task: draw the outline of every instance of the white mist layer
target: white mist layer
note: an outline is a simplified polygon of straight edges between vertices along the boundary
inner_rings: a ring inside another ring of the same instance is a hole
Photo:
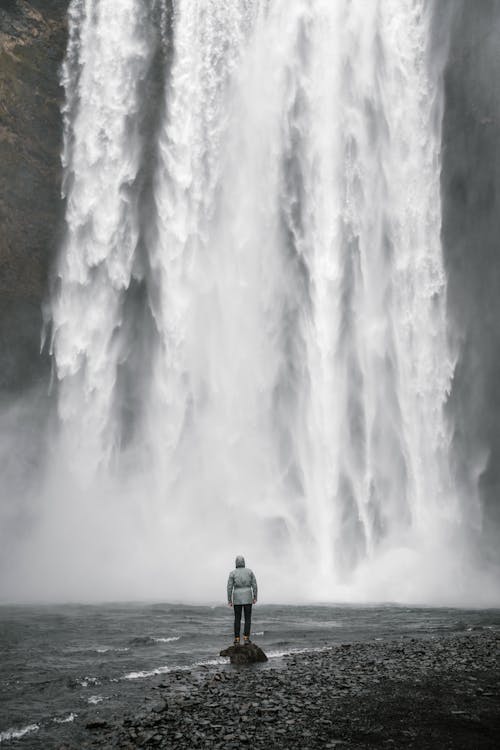
[[[450,433],[443,413],[454,368],[447,344],[446,285],[441,246],[440,155],[443,62],[430,59],[431,6],[422,0],[351,1],[175,2],[170,39],[165,6],[137,1],[73,0],[70,7],[70,39],[62,78],[66,90],[64,155],[67,231],[52,302],[54,370],[58,397],[58,433],[47,469],[37,527],[6,596],[62,599],[157,598],[196,601],[223,599],[226,574],[240,552],[259,577],[263,601],[389,600],[440,603],[490,603],[498,594],[494,579],[478,590],[473,558],[464,541],[479,520],[474,497],[466,510],[459,504],[449,464]],[[150,106],[146,84],[154,59],[165,67],[164,100],[153,104],[162,115],[149,143],[142,114]],[[141,188],[145,170],[150,171],[150,191]],[[146,146],[155,154],[146,166]]]

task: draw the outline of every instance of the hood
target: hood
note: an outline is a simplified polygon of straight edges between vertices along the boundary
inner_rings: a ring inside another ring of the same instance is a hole
[[[242,555],[238,555],[236,558],[235,565],[236,563],[236,568],[244,568],[245,566],[245,560],[243,556]]]

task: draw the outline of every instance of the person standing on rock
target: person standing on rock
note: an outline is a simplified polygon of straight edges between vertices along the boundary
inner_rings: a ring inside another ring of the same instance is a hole
[[[251,643],[250,638],[252,604],[257,603],[257,583],[256,578],[252,570],[245,567],[245,561],[243,556],[238,555],[235,562],[236,568],[229,575],[227,586],[227,597],[229,606],[234,608],[234,645],[240,645],[240,630],[241,626],[242,610],[244,611],[244,645]]]

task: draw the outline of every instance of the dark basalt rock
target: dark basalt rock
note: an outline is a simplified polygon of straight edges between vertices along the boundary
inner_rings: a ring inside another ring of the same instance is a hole
[[[450,636],[442,633],[433,639],[400,637],[389,640],[344,644],[332,643],[325,650],[285,656],[268,669],[213,670],[193,669],[191,674],[179,671],[166,675],[144,695],[146,706],[127,706],[125,718],[106,716],[108,726],[73,724],[72,730],[81,733],[63,750],[108,750],[115,748],[134,750],[161,748],[172,750],[223,750],[243,748],[257,750],[326,749],[374,750],[384,748],[423,750],[471,750],[497,750],[500,725],[498,663],[499,633],[487,629]],[[251,646],[225,648],[221,653],[225,656],[251,654]],[[96,710],[95,721],[104,721],[102,707]]]
[[[239,665],[266,662],[268,659],[266,655],[261,648],[254,643],[251,643],[246,645],[232,646],[220,652],[220,656],[229,657],[231,664],[237,664]]]
[[[66,16],[69,0],[4,0],[0,5],[0,318],[0,389],[20,389],[35,382],[48,371],[47,357],[40,359],[40,340],[42,324],[42,303],[46,294],[49,269],[59,241],[60,221],[63,209],[61,197],[61,163],[62,123],[60,108],[63,92],[59,83],[59,72],[66,44]]]
[[[108,727],[108,723],[105,719],[96,718],[91,720],[86,723],[86,728],[92,730],[99,730],[104,729]]]

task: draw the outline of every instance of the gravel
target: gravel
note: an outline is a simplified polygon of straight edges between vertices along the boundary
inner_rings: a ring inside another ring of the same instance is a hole
[[[500,748],[500,718],[498,652],[500,633],[485,630],[461,635],[337,644],[323,650],[294,654],[268,662],[272,666],[228,667],[214,671],[199,669],[171,674],[147,688],[143,705],[133,714],[104,723],[95,720],[87,725],[88,739],[78,747],[131,749],[144,748],[192,749],[197,748],[245,748],[275,750],[298,748],[396,748],[478,750]]]

